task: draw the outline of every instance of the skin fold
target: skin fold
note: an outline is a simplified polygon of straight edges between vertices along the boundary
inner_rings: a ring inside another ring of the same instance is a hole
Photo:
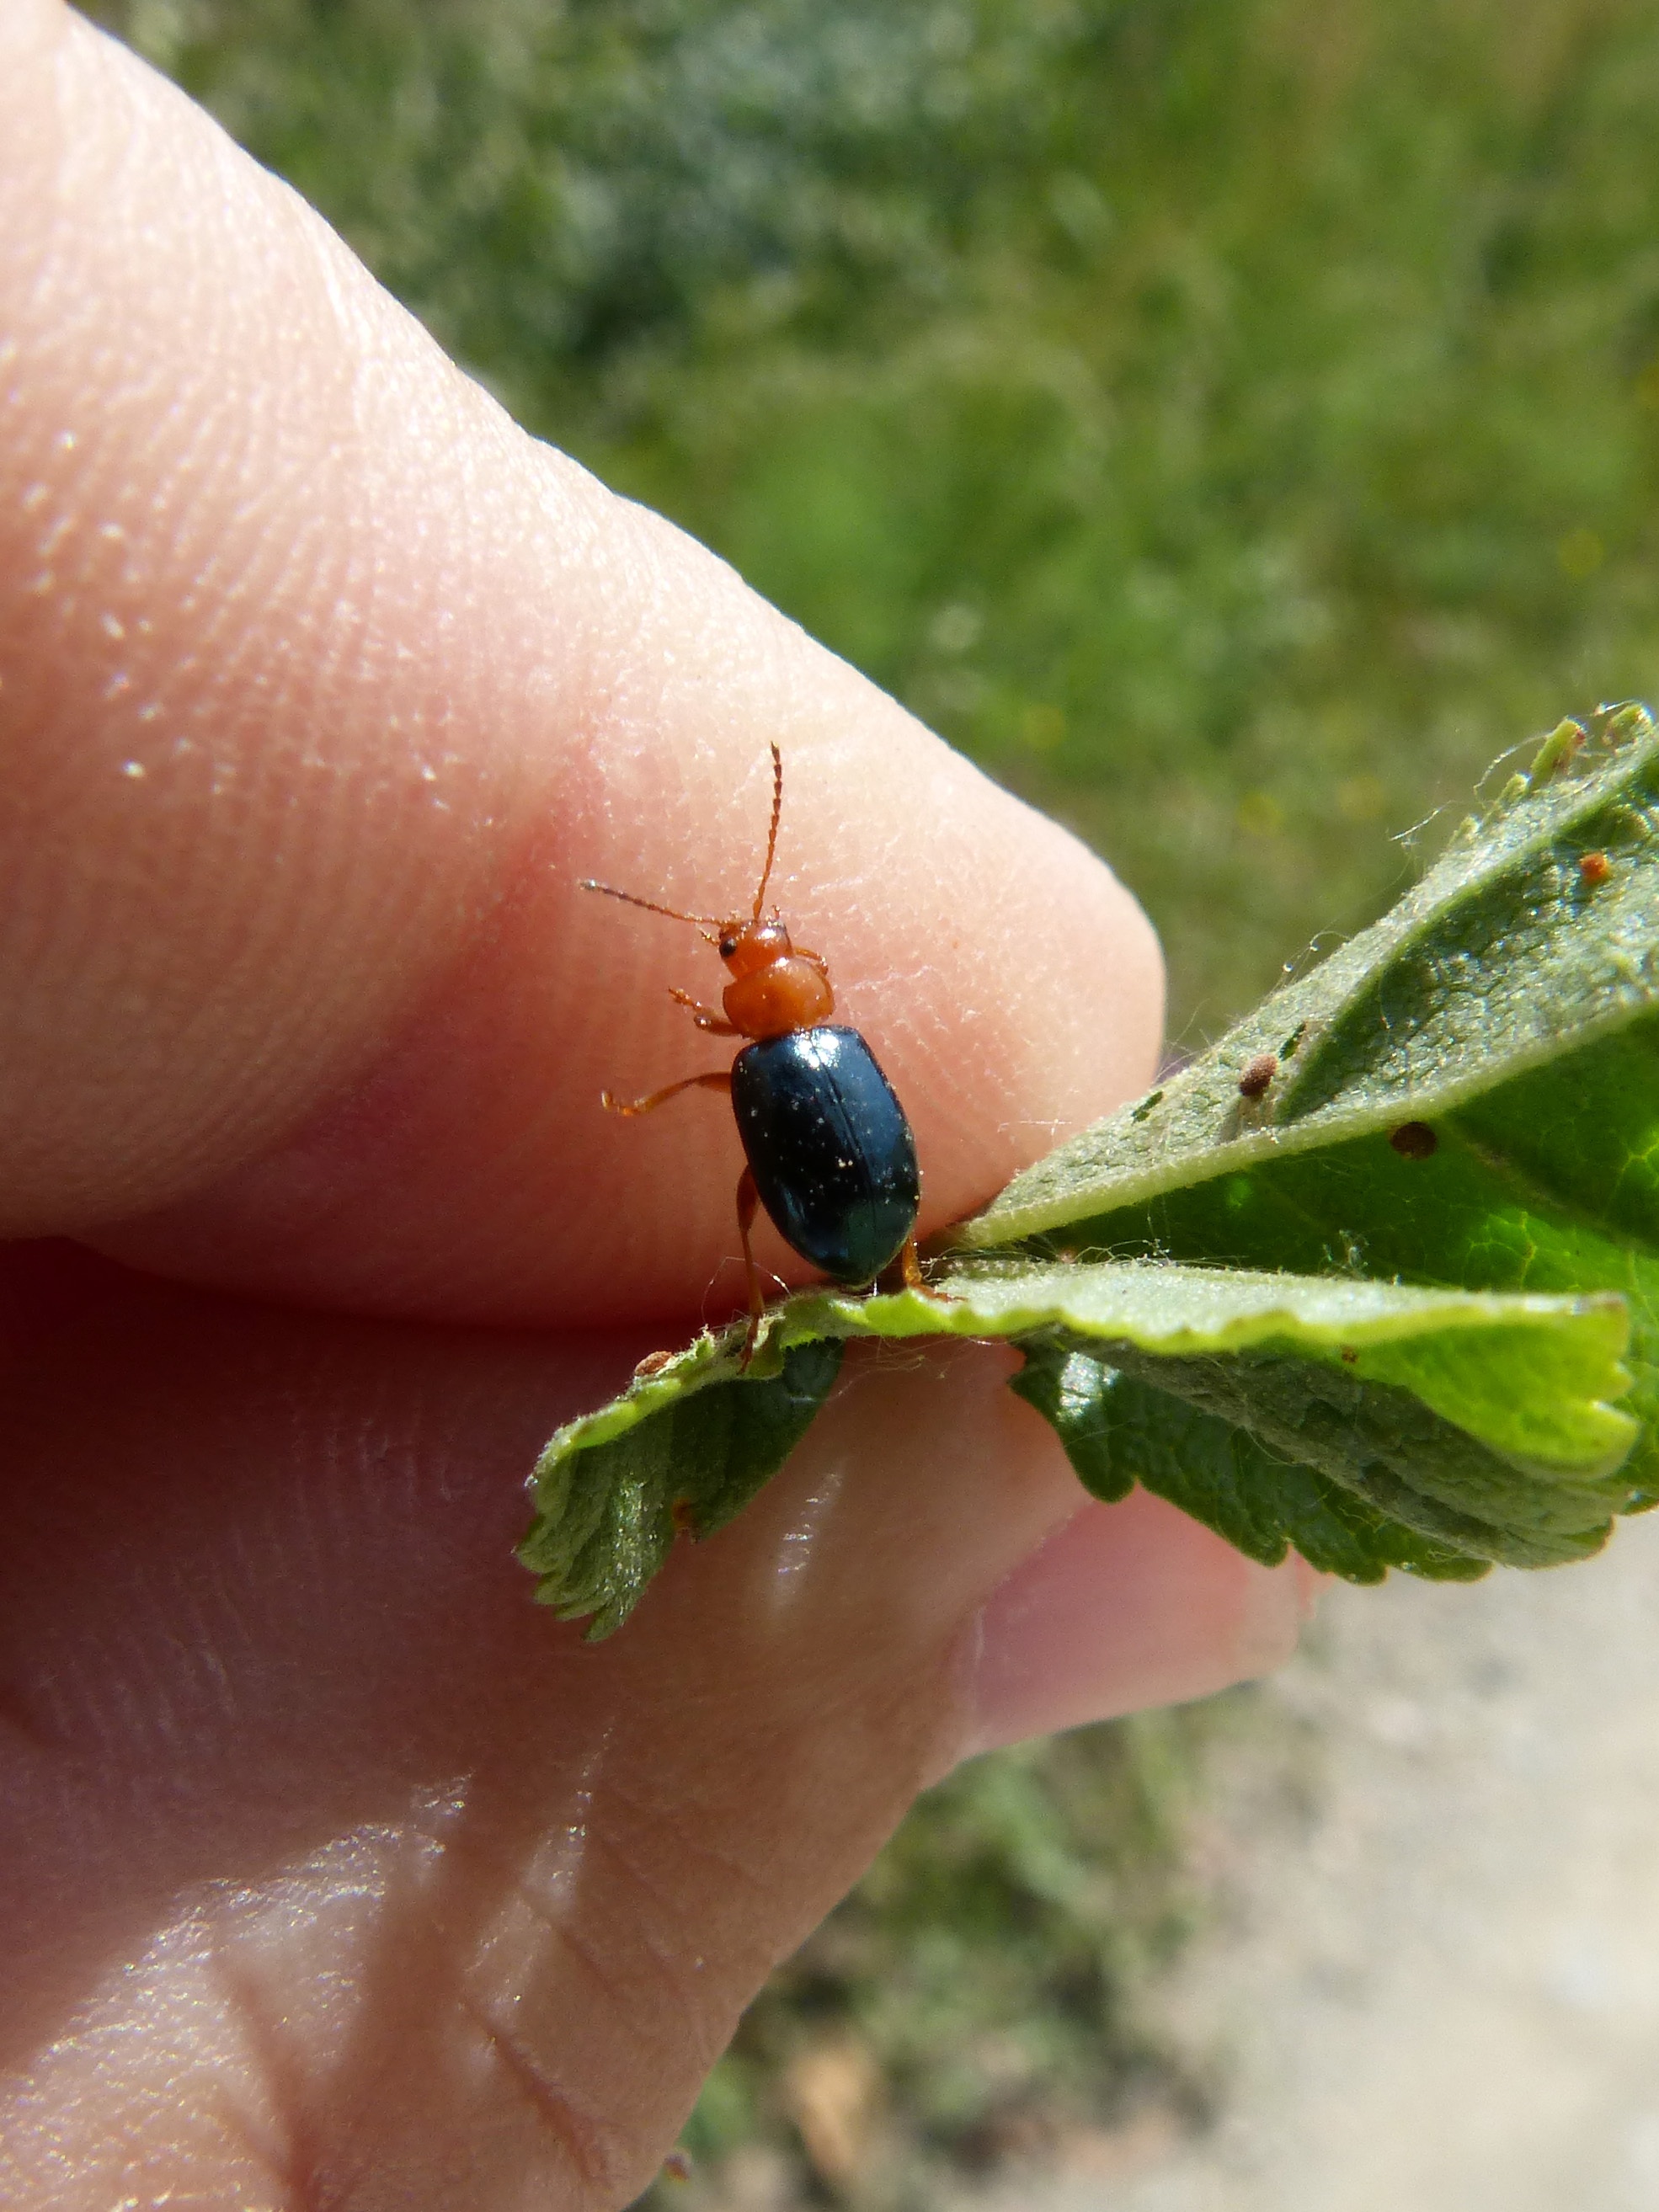
[[[1158,1048],[1160,969],[1139,910],[1085,849],[995,788],[689,539],[516,430],[298,202],[171,88],[51,0],[0,4],[0,2204],[609,2208],[644,2186],[750,1995],[857,1875],[919,1789],[970,1749],[1231,1681],[1284,1656],[1306,1604],[1306,1577],[1257,1569],[1155,1500],[1086,1507],[1048,1431],[1003,1389],[1010,1356],[981,1347],[860,1357],[791,1468],[728,1532],[677,1555],[624,1633],[598,1648],[536,1611],[510,1549],[526,1517],[522,1479],[550,1428],[621,1387],[635,1359],[741,1303],[731,1200],[740,1158],[728,1106],[698,1092],[636,1125],[597,1106],[723,1061],[666,992],[714,988],[719,965],[688,930],[580,895],[585,874],[713,911],[755,878],[775,738],[788,769],[775,893],[905,1100],[924,1164],[924,1235],[985,1200],[1014,1170],[1143,1085]],[[758,1256],[786,1281],[805,1272],[769,1231]]]

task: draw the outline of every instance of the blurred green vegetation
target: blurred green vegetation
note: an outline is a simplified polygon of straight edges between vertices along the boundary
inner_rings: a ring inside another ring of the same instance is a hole
[[[1659,441],[1659,13],[1638,0],[110,0],[102,13],[325,210],[382,276],[530,426],[682,522],[1010,785],[1073,823],[1119,867],[1153,912],[1170,951],[1176,1040],[1212,1034],[1320,932],[1358,927],[1413,864],[1388,836],[1464,799],[1492,757],[1569,708],[1650,689],[1659,623],[1654,481]]]
[[[1323,933],[1356,928],[1400,889],[1419,856],[1389,836],[1462,805],[1493,759],[1570,708],[1652,690],[1659,629],[1659,11],[1638,0],[106,0],[94,12],[186,86],[330,216],[386,281],[526,424],[683,524],[1004,781],[1079,830],[1142,896],[1170,950],[1175,1040],[1210,1036]],[[1138,2026],[1134,1993],[1180,1919],[1170,1781],[1193,1738],[1187,1722],[1108,1732],[977,1766],[932,1796],[869,1880],[753,2012],[695,2124],[705,2150],[785,2132],[791,2070],[823,2033],[853,2039],[908,2115],[913,2148],[969,2157],[1030,2106],[1109,2113],[1157,2058]]]

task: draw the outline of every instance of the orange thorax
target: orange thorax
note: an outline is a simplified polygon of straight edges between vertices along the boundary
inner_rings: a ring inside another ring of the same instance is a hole
[[[733,925],[722,936],[719,950],[733,979],[724,991],[722,1003],[726,1017],[743,1035],[757,1039],[785,1035],[823,1023],[833,1010],[833,993],[823,965],[813,955],[794,952],[786,926],[778,921]]]

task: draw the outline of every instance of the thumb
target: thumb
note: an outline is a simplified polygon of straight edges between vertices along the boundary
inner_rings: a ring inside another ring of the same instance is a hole
[[[1294,1577],[1255,1567],[1157,1500],[1085,1510],[1045,1426],[971,1346],[902,1373],[860,1360],[787,1471],[720,1536],[677,1554],[624,1631],[596,1647],[532,1607],[510,1547],[524,1525],[522,1472],[550,1427],[623,1380],[637,1344],[346,1320],[221,1300],[37,1247],[0,1273],[9,1420],[0,1498],[10,1537],[1,1560],[0,2203],[62,2205],[374,2202],[462,2212],[529,2203],[603,2212],[643,2188],[755,1989],[855,1878],[921,1787],[973,1744],[1162,1696],[1197,1694],[1282,1656],[1297,1619]],[[1008,1570],[1060,1523],[1066,1527],[987,1606]]]

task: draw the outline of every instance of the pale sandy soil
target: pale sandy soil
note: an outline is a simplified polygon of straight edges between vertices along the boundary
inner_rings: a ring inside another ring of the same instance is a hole
[[[1221,1907],[1167,1993],[1173,2033],[1218,2084],[1215,2124],[1194,2137],[1153,2113],[1116,2136],[1079,2141],[1060,2175],[1012,2177],[973,2203],[983,2212],[1659,2212],[1659,1514],[1625,1526],[1601,1561],[1544,1574],[1502,1573],[1471,1588],[1426,1588],[1398,1577],[1382,1590],[1334,1592],[1306,1650],[1262,1696],[1267,1709],[1224,1764],[1203,1845]]]

